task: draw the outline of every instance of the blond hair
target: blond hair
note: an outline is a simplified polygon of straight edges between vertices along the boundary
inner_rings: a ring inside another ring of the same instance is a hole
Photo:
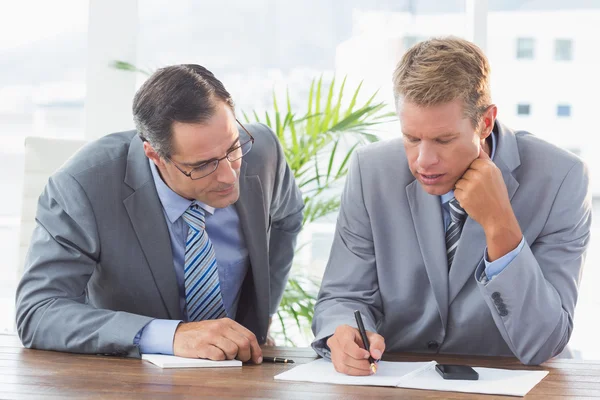
[[[419,106],[426,107],[438,105],[452,101],[458,98],[463,99],[465,117],[470,119],[474,127],[478,126],[480,118],[491,103],[490,84],[489,80],[490,70],[489,62],[481,49],[474,44],[466,40],[454,37],[430,39],[416,44],[407,51],[397,66],[393,76],[394,92],[397,102],[401,100],[409,101]]]

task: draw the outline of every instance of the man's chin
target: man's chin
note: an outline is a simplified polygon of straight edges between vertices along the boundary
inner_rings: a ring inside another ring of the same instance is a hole
[[[225,195],[221,195],[217,192],[213,193],[214,195],[211,199],[210,204],[206,203],[215,208],[224,208],[229,206],[235,203],[239,198],[239,191],[237,185],[231,193]]]
[[[445,184],[435,185],[428,185],[424,184],[421,182],[419,182],[424,191],[431,195],[441,196],[449,192],[454,189],[454,185]]]

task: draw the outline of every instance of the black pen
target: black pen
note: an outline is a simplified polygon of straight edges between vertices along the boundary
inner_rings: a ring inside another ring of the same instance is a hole
[[[280,363],[295,363],[294,360],[289,359],[281,357],[263,357],[263,362]]]
[[[377,369],[376,362],[370,354],[370,345],[367,337],[365,328],[362,319],[359,309],[354,312],[354,313],[358,328],[365,348],[369,353],[369,357],[370,367],[373,373],[376,373]]]

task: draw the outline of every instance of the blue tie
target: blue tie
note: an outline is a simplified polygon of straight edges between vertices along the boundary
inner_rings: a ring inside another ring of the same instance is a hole
[[[220,318],[226,316],[221,295],[217,262],[212,244],[206,232],[204,211],[194,204],[182,215],[189,227],[185,249],[185,263],[184,268],[186,303],[187,312],[189,321],[197,321]]]
[[[449,203],[449,208],[451,220],[446,232],[446,244],[447,250],[448,268],[450,269],[452,265],[462,231],[467,215],[464,209],[460,205],[456,198],[452,198]]]

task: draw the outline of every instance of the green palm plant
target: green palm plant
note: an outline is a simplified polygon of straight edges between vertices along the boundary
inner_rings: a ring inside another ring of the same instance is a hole
[[[351,91],[352,96],[345,106],[343,101],[346,85],[345,77],[337,89],[335,78],[326,85],[321,77],[311,82],[306,113],[299,116],[293,109],[288,91],[285,101],[285,107],[281,110],[277,96],[273,93],[273,110],[262,115],[254,111],[251,117],[244,112],[245,122],[263,122],[275,132],[283,148],[286,159],[302,192],[305,206],[304,225],[314,222],[338,210],[340,206],[339,186],[347,175],[349,159],[356,148],[360,145],[378,140],[374,130],[377,125],[394,120],[395,113],[386,112],[386,103],[374,101],[377,93],[372,94],[366,102],[358,104],[362,82]],[[295,345],[289,330],[290,322],[305,337],[310,335],[309,327],[312,321],[319,283],[314,277],[307,276],[305,272],[293,269],[277,314],[279,326],[273,328],[284,340],[285,344]]]
[[[288,91],[285,97],[285,103],[281,103],[273,92],[272,111],[243,113],[246,122],[262,122],[273,130],[281,143],[287,161],[303,194],[305,207],[303,226],[316,221],[338,210],[340,206],[339,187],[347,175],[349,158],[358,146],[377,141],[376,126],[395,120],[395,114],[386,111],[387,105],[383,102],[375,102],[377,91],[364,102],[359,101],[362,82],[350,91],[351,97],[345,103],[346,77],[337,88],[335,78],[326,84],[322,76],[311,81],[306,110],[301,115],[293,109]],[[312,322],[317,293],[320,284],[319,280],[294,266],[273,326],[276,339],[282,339],[285,344],[295,346],[291,327],[305,338],[310,336],[310,326]],[[112,66],[117,69],[150,75],[151,71],[141,69],[127,62],[115,61]]]

